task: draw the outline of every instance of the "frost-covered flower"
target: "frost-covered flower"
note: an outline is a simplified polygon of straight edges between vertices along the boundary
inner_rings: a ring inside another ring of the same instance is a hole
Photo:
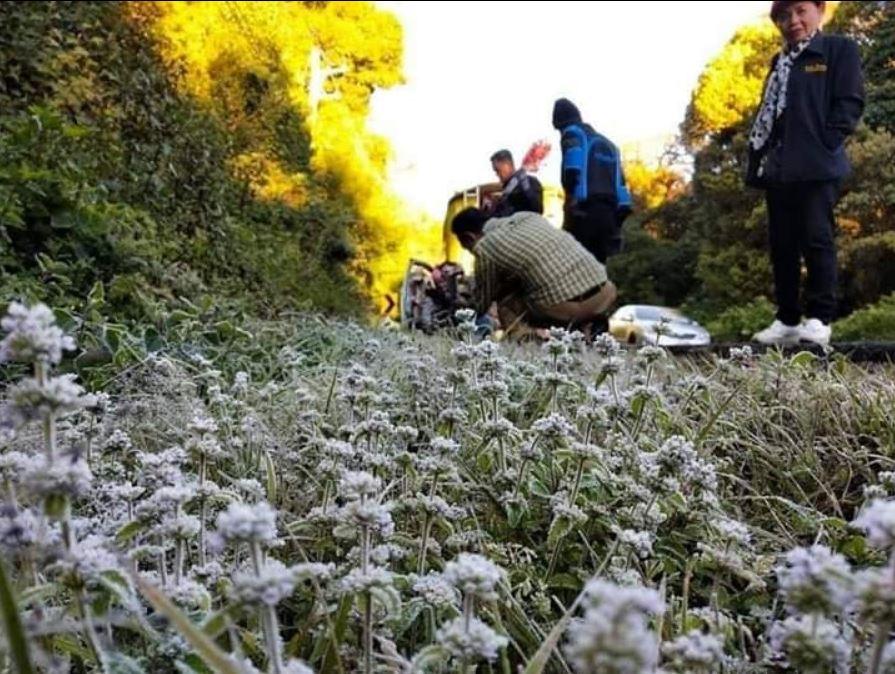
[[[184,540],[193,538],[198,535],[201,527],[199,519],[191,515],[182,515],[165,518],[154,530],[164,537],[176,540]]]
[[[749,546],[751,543],[751,534],[746,525],[739,521],[722,516],[710,518],[709,524],[724,542],[732,542],[742,546]]]
[[[202,435],[216,432],[218,430],[218,426],[214,419],[204,414],[195,414],[189,424],[189,430],[198,435]]]
[[[463,617],[459,617],[443,626],[438,631],[436,637],[437,642],[444,646],[453,657],[459,660],[470,661],[486,660],[491,661],[497,658],[499,650],[505,647],[508,643],[508,638],[498,634],[489,626],[477,618],[470,618],[468,628]]]
[[[431,573],[425,576],[418,577],[413,584],[413,590],[416,594],[420,595],[425,602],[437,608],[451,606],[455,607],[459,605],[459,593],[449,580],[439,573]]]
[[[464,593],[486,601],[497,599],[496,588],[504,576],[504,571],[488,559],[480,555],[468,553],[462,553],[446,564],[443,577]]]
[[[265,498],[265,491],[260,482],[254,479],[240,479],[233,482],[233,487],[237,493],[247,500],[260,501]]]
[[[37,496],[42,497],[53,495],[66,496],[74,499],[86,494],[90,487],[92,479],[92,474],[88,465],[81,457],[63,456],[58,458],[51,466],[41,462],[33,463],[24,478],[23,483],[28,491]]]
[[[76,374],[67,374],[49,378],[44,384],[40,384],[36,378],[25,378],[8,391],[14,418],[20,422],[41,419],[50,414],[60,418],[90,406],[94,396],[85,393],[84,389],[75,382]]]
[[[891,500],[876,500],[869,504],[853,522],[854,526],[864,531],[870,544],[881,549],[887,549],[895,546],[895,499]]]
[[[662,645],[662,653],[667,661],[667,665],[677,671],[685,673],[698,672],[714,672],[724,659],[723,639],[715,635],[704,633],[698,630],[693,630],[688,633]]]
[[[390,536],[394,531],[394,525],[388,504],[381,504],[374,501],[367,501],[363,502],[355,500],[347,503],[340,511],[340,522],[345,523],[350,523],[358,527],[367,527],[385,537]]]
[[[381,492],[382,488],[382,483],[380,479],[365,471],[347,471],[342,474],[340,481],[339,490],[344,497],[351,499],[357,499],[374,496]]]
[[[562,440],[572,437],[575,432],[574,427],[561,414],[553,413],[548,416],[538,420],[532,424],[532,429],[547,439]]]
[[[343,592],[350,593],[357,593],[364,592],[373,588],[390,588],[393,583],[393,574],[389,571],[381,567],[370,567],[365,574],[361,568],[354,568],[345,576],[340,580],[339,584]]]
[[[7,309],[7,313],[0,322],[0,326],[7,334],[0,344],[0,363],[13,361],[24,362],[41,362],[49,364],[56,364],[60,362],[63,351],[71,351],[75,349],[75,341],[58,327],[53,312],[45,305],[41,303],[28,307],[17,302],[12,302]]]
[[[664,605],[657,592],[643,587],[624,587],[601,580],[591,580],[585,588],[585,611],[583,617],[572,622],[567,632],[568,640],[564,649],[574,669],[578,672],[593,674],[652,672],[658,664],[658,651],[656,635],[652,631],[649,624],[650,619],[664,610]]]
[[[455,440],[439,436],[432,439],[431,444],[432,452],[440,456],[449,457],[455,456],[460,451],[460,446]]]
[[[132,442],[128,434],[120,429],[116,429],[106,440],[103,444],[103,450],[109,452],[114,452],[129,453],[133,448]]]
[[[292,594],[296,584],[296,574],[294,568],[286,567],[281,561],[270,559],[257,572],[253,569],[240,571],[233,576],[232,596],[238,601],[252,605],[275,606]]]
[[[172,584],[165,587],[165,593],[174,603],[183,608],[190,610],[207,610],[211,603],[211,596],[207,588],[203,585],[195,580],[188,578],[182,578],[179,584]]]
[[[227,542],[236,542],[259,543],[263,545],[271,545],[276,539],[277,532],[276,523],[276,512],[267,502],[262,502],[252,505],[248,505],[240,503],[231,503],[226,510],[218,515],[216,522],[218,534]]]
[[[855,576],[855,594],[857,602],[857,610],[864,619],[873,621],[879,624],[890,624],[895,623],[895,579],[889,567],[874,567],[861,570]]]
[[[787,553],[784,564],[776,568],[781,593],[790,611],[799,613],[840,614],[846,611],[852,600],[852,582],[850,566],[843,556],[833,552],[825,546],[814,545],[808,548],[802,547],[796,548]]]
[[[622,529],[614,524],[611,528],[620,543],[630,546],[639,557],[644,559],[652,555],[652,547],[654,539],[654,535],[650,532],[646,531],[636,531],[629,529]]]
[[[790,617],[783,621],[774,622],[769,632],[769,645],[772,658],[796,671],[811,674],[819,674],[832,671],[838,674],[846,674],[849,670],[850,646],[835,623],[825,618],[808,615]]]
[[[114,544],[103,536],[90,535],[78,542],[57,564],[57,568],[64,573],[75,574],[87,583],[99,583],[103,573],[110,571],[120,571],[121,567],[117,557],[113,552]]]
[[[35,544],[43,535],[40,519],[31,511],[27,509],[19,509],[10,505],[0,505],[0,549],[10,553],[27,548]]]

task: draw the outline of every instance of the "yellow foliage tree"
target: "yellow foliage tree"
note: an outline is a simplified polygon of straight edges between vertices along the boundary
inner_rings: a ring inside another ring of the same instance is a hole
[[[135,3],[133,12],[153,12],[154,32],[162,56],[180,87],[216,113],[234,135],[233,170],[248,175],[256,197],[279,200],[290,207],[301,208],[308,195],[308,174],[314,174],[324,184],[332,184],[354,204],[358,218],[352,229],[356,253],[352,264],[377,305],[396,288],[410,255],[431,257],[438,249],[438,223],[425,221],[421,215],[409,212],[387,185],[387,169],[391,151],[387,140],[367,131],[365,124],[373,91],[402,82],[402,29],[395,16],[364,2],[167,2],[147,8],[145,3]],[[274,129],[282,124],[282,105],[290,106],[309,141],[310,160],[297,171],[295,159],[275,152]]]
[[[634,200],[635,211],[641,212],[656,208],[671,199],[675,198],[685,191],[685,183],[682,176],[674,170],[664,166],[653,167],[641,162],[625,162],[625,178]]]
[[[693,92],[682,127],[683,140],[690,151],[700,150],[709,135],[734,127],[753,112],[760,101],[764,79],[770,59],[779,47],[779,37],[776,29],[769,20],[762,23],[741,28],[714,59],[704,69]]]

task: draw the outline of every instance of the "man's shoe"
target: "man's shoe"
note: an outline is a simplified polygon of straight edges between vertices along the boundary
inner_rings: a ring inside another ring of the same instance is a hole
[[[760,331],[753,336],[753,340],[762,344],[769,345],[778,345],[782,346],[798,344],[802,336],[801,330],[801,326],[789,326],[783,323],[779,320],[775,320],[770,326]]]
[[[828,347],[831,337],[831,326],[824,324],[820,319],[812,318],[803,322],[799,327],[799,341],[803,343],[810,343]]]

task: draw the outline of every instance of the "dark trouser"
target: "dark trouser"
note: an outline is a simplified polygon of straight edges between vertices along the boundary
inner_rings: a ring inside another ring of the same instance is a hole
[[[769,241],[778,310],[777,317],[782,323],[792,326],[799,324],[802,315],[799,299],[799,291],[802,257],[807,267],[806,312],[808,318],[816,318],[828,324],[835,318],[835,293],[837,273],[836,249],[834,238],[835,223],[833,209],[839,195],[839,181],[786,183],[769,187],[766,194],[769,222]]]
[[[567,231],[604,265],[609,256],[618,253],[621,247],[621,233],[616,206],[606,201],[592,200],[572,207],[565,214],[563,229]]]

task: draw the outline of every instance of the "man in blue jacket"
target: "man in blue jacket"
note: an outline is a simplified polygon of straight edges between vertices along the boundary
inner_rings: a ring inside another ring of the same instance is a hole
[[[554,103],[552,124],[561,134],[562,166],[561,180],[565,195],[563,228],[570,233],[603,264],[621,249],[621,224],[630,211],[630,196],[626,187],[618,149],[610,140],[599,134],[588,124],[583,123],[580,111],[569,99],[561,98]]]

